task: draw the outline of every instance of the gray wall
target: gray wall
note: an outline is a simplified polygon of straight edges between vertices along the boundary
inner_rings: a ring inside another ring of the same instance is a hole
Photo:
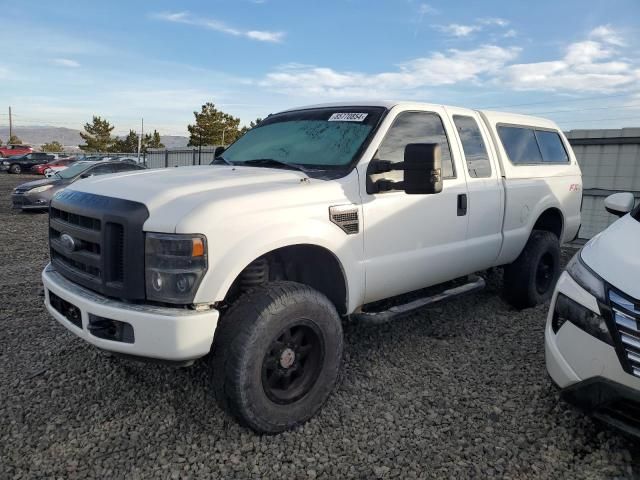
[[[628,191],[635,194],[636,198],[640,198],[640,128],[626,128],[622,129],[584,130],[573,130],[566,133],[582,170],[583,180],[583,194],[582,225],[579,235],[580,239],[589,239],[615,221],[617,217],[606,212],[604,208],[604,198],[612,193]]]

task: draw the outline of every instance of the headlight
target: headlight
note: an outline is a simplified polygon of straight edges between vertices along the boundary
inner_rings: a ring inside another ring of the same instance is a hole
[[[2,164],[5,165],[10,165],[10,162],[6,161],[2,161]]]
[[[145,282],[147,299],[176,304],[191,304],[198,287],[207,269],[207,253],[206,239],[203,235],[147,233],[145,243]]]
[[[37,187],[26,192],[28,194],[36,193],[40,193],[48,190],[54,187],[50,184],[47,185],[45,185],[38,187]]]
[[[580,255],[581,251],[578,251],[567,265],[566,270],[569,275],[583,288],[601,302],[605,302],[605,290],[603,280],[588,267],[583,262]]]
[[[609,330],[603,317],[573,300],[561,293],[558,293],[553,316],[552,327],[555,334],[567,320],[587,333],[610,345],[614,344]]]

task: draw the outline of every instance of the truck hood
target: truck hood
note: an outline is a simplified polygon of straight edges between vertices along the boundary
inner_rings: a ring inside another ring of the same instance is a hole
[[[637,247],[640,242],[640,223],[631,216],[627,214],[592,239],[586,244],[581,253],[582,260],[593,270],[605,280],[618,289],[636,299],[640,299],[640,258],[637,254]]]
[[[145,204],[150,214],[144,227],[146,231],[173,232],[189,232],[195,223],[195,217],[202,217],[206,212],[209,222],[221,221],[223,217],[240,215],[248,210],[252,212],[273,208],[285,208],[297,204],[332,201],[336,198],[345,199],[345,191],[340,188],[339,182],[313,179],[308,177],[305,173],[291,170],[255,167],[216,165],[147,170],[92,177],[75,182],[69,189],[100,195],[125,199]],[[194,221],[188,222],[191,217]]]

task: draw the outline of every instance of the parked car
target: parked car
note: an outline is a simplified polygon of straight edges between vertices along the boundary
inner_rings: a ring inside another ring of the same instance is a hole
[[[51,262],[42,273],[46,308],[60,324],[96,347],[124,355],[187,364],[205,355],[210,366],[210,383],[221,405],[243,424],[259,432],[277,433],[306,421],[319,410],[334,388],[342,360],[343,338],[341,317],[350,316],[377,324],[421,306],[482,288],[484,280],[473,273],[504,265],[505,297],[519,309],[549,301],[560,271],[560,244],[575,238],[580,224],[581,172],[570,145],[555,123],[541,118],[428,104],[382,102],[373,104],[335,104],[292,110],[269,116],[226,149],[212,165],[152,170],[133,175],[87,180],[73,184],[55,196],[51,202],[50,235]],[[395,298],[392,309],[381,299]],[[409,294],[421,290],[422,298]]]
[[[19,174],[23,172],[28,172],[34,165],[41,165],[50,162],[55,159],[53,155],[41,152],[33,152],[25,155],[10,157],[0,161],[0,171],[7,171],[13,174]]]
[[[48,163],[43,164],[39,164],[32,167],[30,171],[35,174],[44,175],[45,171],[50,168],[55,168],[60,167],[65,168],[77,161],[74,157],[68,157],[70,158],[56,159]]]
[[[84,161],[79,161],[62,171],[56,173],[53,177],[24,183],[15,188],[12,195],[13,208],[25,210],[44,210],[49,208],[49,204],[54,194],[81,179],[102,175],[144,169],[144,167],[125,162],[113,161],[96,162]]]
[[[640,236],[640,205],[634,208],[635,197],[630,193],[617,193],[605,198],[606,211],[622,217],[587,243],[571,260],[556,287],[549,312],[545,334],[546,340],[546,365],[551,378],[561,389],[561,396],[604,422],[640,438],[640,281],[640,260],[636,254]]]
[[[33,148],[29,145],[23,144],[10,144],[8,145],[0,146],[0,158],[25,155],[29,153],[33,152]]]

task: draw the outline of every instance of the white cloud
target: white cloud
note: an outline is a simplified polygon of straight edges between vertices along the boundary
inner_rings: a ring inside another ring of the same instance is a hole
[[[74,60],[65,58],[56,58],[51,60],[51,63],[57,66],[73,68],[77,68],[80,67],[80,63]]]
[[[374,73],[354,71],[339,71],[328,67],[299,64],[287,64],[269,73],[258,85],[284,93],[315,98],[358,97],[411,97],[420,95],[428,88],[446,85],[463,84],[490,84],[513,90],[582,92],[638,91],[640,82],[640,63],[628,59],[619,52],[617,45],[623,43],[621,38],[614,37],[615,45],[610,41],[613,30],[609,27],[602,29],[598,27],[595,35],[591,32],[589,39],[572,43],[566,46],[560,58],[548,58],[537,62],[515,63],[521,48],[486,45],[466,50],[453,49],[410,60],[389,71]],[[604,36],[608,39],[595,40]]]
[[[436,25],[435,28],[449,35],[457,37],[466,37],[475,32],[479,32],[483,30],[497,27],[501,29],[508,27],[511,23],[507,20],[502,18],[492,17],[488,18],[482,18],[478,19],[472,24],[465,25],[463,24],[454,23],[446,25]],[[515,30],[511,29],[506,36],[509,37],[515,36]]]
[[[502,18],[492,17],[490,18],[485,18],[479,19],[479,23],[483,24],[484,25],[494,25],[500,27],[506,27],[511,23],[507,20]]]
[[[418,12],[420,16],[423,16],[429,14],[437,14],[438,10],[429,4],[425,3],[421,3],[418,7]]]
[[[244,37],[250,39],[264,42],[279,43],[283,41],[285,34],[284,32],[274,31],[250,30],[244,30],[232,27],[220,21],[196,16],[186,11],[181,12],[166,12],[151,14],[152,18],[160,20],[197,26],[234,36]]]
[[[615,47],[625,44],[614,30],[607,26],[601,26],[593,30],[588,36],[592,39],[572,43],[567,46],[564,56],[557,60],[509,65],[504,71],[503,82],[517,90],[535,90],[558,91],[556,90],[606,92],[623,89],[633,89],[640,80],[640,65],[634,64],[620,56]]]
[[[622,38],[620,34],[609,25],[605,25],[594,28],[589,35],[592,38],[597,39],[609,44],[621,47],[625,46],[625,43]]]
[[[477,25],[448,24],[450,25],[440,26],[438,27],[440,30],[450,35],[457,37],[465,37],[476,31],[481,30],[481,27]]]
[[[502,36],[505,38],[513,38],[517,36],[517,31],[514,29],[509,29],[509,30],[505,32]]]
[[[413,90],[442,85],[449,85],[465,81],[472,82],[487,74],[497,74],[506,64],[517,56],[518,49],[488,45],[465,51],[453,49],[443,53],[437,52],[427,57],[417,58],[399,65],[397,71],[372,74],[360,72],[340,72],[329,68],[304,65],[288,65],[268,74],[260,84],[265,87],[272,88],[279,91],[305,96],[346,97],[387,97],[406,94]]]

